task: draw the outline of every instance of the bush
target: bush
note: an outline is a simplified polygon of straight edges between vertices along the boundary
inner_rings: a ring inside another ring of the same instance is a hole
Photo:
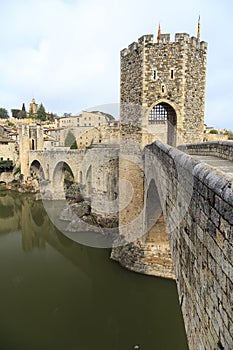
[[[210,129],[210,134],[218,134],[218,131],[214,129],[212,129],[211,131]]]

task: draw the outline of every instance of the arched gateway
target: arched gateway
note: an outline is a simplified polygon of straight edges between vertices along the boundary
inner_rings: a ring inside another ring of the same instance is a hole
[[[176,146],[177,130],[177,117],[175,109],[169,104],[165,102],[162,102],[155,105],[150,111],[148,119],[148,131],[154,134],[158,138],[162,141],[172,146]]]

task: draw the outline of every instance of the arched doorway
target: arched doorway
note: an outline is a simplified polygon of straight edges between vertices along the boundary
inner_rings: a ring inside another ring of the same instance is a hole
[[[157,104],[151,109],[148,119],[148,126],[149,132],[150,132],[154,133],[157,137],[157,138],[166,143],[172,146],[176,146],[176,136],[177,117],[175,109],[169,104],[165,102],[161,102]]]

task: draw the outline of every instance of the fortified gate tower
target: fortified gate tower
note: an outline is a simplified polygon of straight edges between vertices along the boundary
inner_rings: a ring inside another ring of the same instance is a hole
[[[145,35],[121,51],[121,90],[120,94],[121,108],[120,114],[121,144],[119,163],[119,176],[120,180],[119,191],[120,204],[119,217],[120,232],[128,241],[136,239],[135,232],[145,233],[145,206],[144,189],[148,185],[144,176],[144,167],[142,153],[143,147],[155,139],[174,146],[185,143],[202,142],[203,138],[206,71],[207,43],[200,40],[185,33],[175,34],[175,41],[170,41],[170,34],[159,34],[155,44],[153,35]],[[148,131],[153,137],[148,136]]]
[[[204,115],[206,71],[207,43],[185,33],[177,33],[175,36],[175,41],[170,41],[170,34],[159,34],[155,44],[153,35],[145,35],[121,51],[121,125],[131,124],[157,135],[162,134],[167,136],[162,141],[174,146],[183,143],[201,142],[203,139]],[[127,113],[127,106],[132,104],[137,105],[142,107],[141,113]]]

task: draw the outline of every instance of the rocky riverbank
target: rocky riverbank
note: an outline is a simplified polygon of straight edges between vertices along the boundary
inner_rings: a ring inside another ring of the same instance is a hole
[[[60,220],[69,222],[66,230],[71,232],[88,231],[97,232],[104,235],[104,229],[108,228],[115,229],[110,231],[115,233],[118,232],[118,217],[104,217],[98,214],[92,212],[91,204],[91,200],[83,197],[79,185],[74,184],[69,187],[66,193],[66,197],[67,203],[60,214],[59,218]]]

